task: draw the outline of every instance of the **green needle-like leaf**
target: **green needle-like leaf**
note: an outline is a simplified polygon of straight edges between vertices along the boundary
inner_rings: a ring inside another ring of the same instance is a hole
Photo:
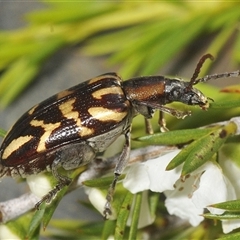
[[[234,233],[232,234],[228,234],[222,237],[218,238],[216,239],[218,240],[239,240],[240,238],[240,233]]]
[[[175,130],[161,133],[157,133],[152,135],[147,135],[133,140],[147,142],[145,143],[152,144],[171,145],[175,145],[180,144],[187,143],[191,141],[196,140],[212,132],[212,131],[217,128],[208,128],[204,129],[195,129]]]
[[[61,191],[58,192],[56,196],[49,205],[46,205],[45,213],[42,220],[44,230],[47,227],[51,219],[53,214],[59,203],[65,194],[66,194],[68,187],[64,187]]]
[[[107,240],[109,237],[109,236],[114,234],[114,232],[116,225],[116,221],[115,221],[107,220],[109,221],[105,221],[104,226],[102,233],[101,239],[103,240]]]
[[[229,201],[220,203],[213,204],[208,207],[212,207],[226,210],[231,211],[240,212],[240,200],[231,200],[233,201]]]
[[[190,144],[186,147],[181,150],[181,152],[174,157],[167,166],[166,169],[167,170],[171,170],[175,168],[184,162],[185,162],[189,154],[189,152],[190,152],[198,146],[198,142],[196,141],[194,141],[194,142]]]
[[[230,211],[232,212],[224,212],[223,214],[219,215],[208,213],[203,214],[204,217],[206,218],[218,220],[231,220],[240,219],[240,212],[236,212]]]
[[[31,220],[29,227],[28,233],[28,237],[29,239],[33,239],[34,234],[39,230],[42,222],[42,220],[44,216],[46,208],[46,204],[44,203],[40,206],[42,207],[38,210],[36,210]]]
[[[105,189],[110,185],[113,180],[113,177],[111,176],[109,177],[105,177],[94,179],[88,180],[84,182],[83,181],[83,185],[90,187],[102,188],[106,188]],[[121,180],[125,178],[125,174],[124,174],[119,177],[119,180]]]
[[[135,197],[133,212],[132,216],[132,220],[130,228],[130,230],[128,238],[129,240],[133,239],[137,239],[137,232],[140,213],[142,199],[142,195],[143,193],[139,192],[141,193],[136,194]]]
[[[191,151],[187,157],[184,163],[182,171],[182,176],[186,176],[188,174],[192,172],[202,165],[207,161],[211,159],[212,157],[219,149],[227,139],[227,138],[235,133],[237,129],[237,126],[232,122],[229,123],[223,127],[203,137],[196,141],[197,144],[195,144],[194,148],[191,148]]]
[[[119,240],[120,240],[124,239],[124,235],[127,221],[130,211],[130,210],[132,203],[134,195],[132,193],[128,192],[127,192],[125,196],[124,200],[118,214],[116,226],[115,232],[114,239]]]

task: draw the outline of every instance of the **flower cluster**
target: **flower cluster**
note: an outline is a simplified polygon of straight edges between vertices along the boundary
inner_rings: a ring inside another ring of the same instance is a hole
[[[218,163],[209,161],[196,170],[184,179],[181,179],[181,166],[169,171],[166,171],[166,167],[174,156],[178,154],[180,150],[175,150],[159,157],[142,163],[137,163],[131,166],[123,182],[124,187],[127,188],[130,192],[135,193],[146,190],[150,190],[154,192],[163,192],[166,197],[165,205],[169,213],[177,216],[188,221],[193,226],[199,225],[204,219],[202,215],[206,209],[214,214],[221,214],[225,211],[208,206],[211,204],[233,200],[240,196],[238,189],[240,189],[240,180],[239,182],[240,169],[232,160],[228,159],[222,151],[219,152],[219,159]],[[228,233],[234,229],[240,227],[240,220],[223,220],[222,225],[224,233]]]

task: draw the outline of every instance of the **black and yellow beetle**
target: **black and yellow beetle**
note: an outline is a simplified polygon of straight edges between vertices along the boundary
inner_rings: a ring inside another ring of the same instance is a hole
[[[58,173],[58,168],[62,167],[67,170],[73,169],[86,164],[93,160],[98,152],[102,152],[106,150],[110,144],[123,134],[126,140],[124,147],[114,171],[115,177],[109,190],[105,211],[105,215],[111,214],[111,201],[117,179],[121,174],[128,161],[130,149],[130,129],[132,120],[137,114],[141,114],[146,118],[151,118],[155,109],[174,115],[181,118],[189,114],[164,106],[167,104],[176,101],[184,103],[188,105],[198,105],[203,109],[208,108],[208,98],[201,92],[192,86],[198,83],[222,77],[235,77],[240,75],[239,71],[229,73],[210,75],[203,78],[197,79],[201,67],[204,61],[208,58],[212,58],[211,54],[206,54],[201,59],[190,82],[185,82],[178,79],[170,79],[163,76],[150,76],[133,78],[123,82],[121,78],[115,73],[107,73],[89,80],[59,93],[34,106],[24,114],[19,119],[6,135],[0,149],[0,177],[7,175],[12,177],[17,176],[25,177],[32,174],[36,174],[45,170],[51,171],[58,181],[58,185],[37,204],[37,207],[44,201],[50,202],[54,195],[63,187],[71,182],[71,179]]]

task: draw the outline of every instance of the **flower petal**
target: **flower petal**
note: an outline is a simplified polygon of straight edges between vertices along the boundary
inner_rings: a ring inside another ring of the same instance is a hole
[[[238,165],[233,161],[235,160],[231,160],[223,150],[220,150],[219,155],[219,163],[223,169],[224,173],[228,178],[235,190],[236,196],[235,198],[229,199],[227,200],[231,200],[238,199],[240,198],[240,190],[239,192],[240,186],[240,177],[239,179],[240,173],[240,169]],[[240,220],[222,220],[222,225],[223,231],[224,233],[228,233],[235,229],[240,227]]]
[[[180,171],[181,167],[180,166],[172,170],[168,171],[165,170],[169,162],[178,154],[180,150],[175,150],[171,152],[157,158],[148,160],[148,161],[142,163],[138,163],[131,166],[123,182],[123,186],[129,190],[130,192],[135,193],[149,189],[155,192],[162,192],[166,190],[174,189],[174,184],[180,176]]]
[[[149,181],[147,170],[145,165],[141,163],[138,163],[134,164],[130,167],[124,180],[123,181],[123,186],[127,189],[132,193],[135,194],[135,193],[143,191],[149,189],[150,183],[150,179]]]
[[[4,225],[0,225],[0,239],[19,240],[21,239],[20,236],[18,236],[12,232],[8,226]]]
[[[203,208],[197,208],[193,203],[191,198],[192,194],[195,189],[194,187],[196,183],[196,179],[200,177],[202,175],[200,174],[196,175],[196,173],[194,176],[190,176],[186,178],[184,182],[180,180],[177,181],[175,185],[176,186],[175,190],[171,191],[166,191],[164,192],[167,198],[165,202],[165,206],[166,206],[169,213],[173,215],[175,215],[181,218],[182,219],[189,221],[189,222],[192,226],[196,226],[200,224],[200,223],[204,218],[199,215],[203,213]]]
[[[26,178],[27,182],[32,193],[33,193],[37,196],[41,198],[42,197],[48,193],[52,188],[51,183],[49,177],[47,177],[44,173],[40,173],[36,175],[31,175]]]
[[[103,215],[105,204],[106,206],[106,196],[103,192],[96,188],[92,188],[86,187],[84,188],[88,196],[89,200],[96,209]],[[108,216],[110,220],[115,220],[116,218],[115,208],[114,210],[112,207],[112,214]]]
[[[222,224],[223,232],[226,234],[230,232],[235,229],[240,227],[240,220],[222,220]]]
[[[240,170],[239,166],[226,156],[225,155],[221,150],[219,153],[219,163],[221,166],[223,170],[224,174],[228,178],[235,189],[237,197],[237,199],[240,199],[240,190],[239,192],[240,186],[240,177],[239,179],[240,174]]]
[[[217,165],[212,163],[213,162],[207,162],[204,166],[205,170],[200,179],[199,187],[197,189],[193,194],[192,199],[193,203],[199,208],[206,208],[206,206],[210,205],[210,204],[222,202],[230,200],[237,198],[236,197],[235,191],[229,180],[224,176],[222,170]],[[213,208],[208,208],[209,211],[214,214],[221,214],[225,211],[224,210]]]

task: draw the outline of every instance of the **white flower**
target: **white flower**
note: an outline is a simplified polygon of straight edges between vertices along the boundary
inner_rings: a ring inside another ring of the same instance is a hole
[[[236,196],[235,191],[232,185],[226,176],[222,173],[222,169],[217,165],[212,163],[213,162],[207,162],[200,170],[206,169],[205,170],[200,179],[199,187],[197,189],[194,193],[192,197],[192,200],[196,207],[200,208],[204,208],[209,205],[234,199],[236,199]],[[225,211],[219,209],[213,208],[208,208],[209,211],[214,214],[221,214]]]
[[[123,182],[124,187],[133,193],[143,191],[148,189],[155,192],[163,192],[166,196],[165,204],[168,210],[168,212],[188,221],[191,225],[196,226],[204,220],[203,216],[201,216],[206,208],[213,214],[221,214],[225,211],[219,209],[207,207],[209,205],[220,202],[236,199],[236,192],[234,187],[240,187],[240,180],[234,186],[231,182],[235,179],[239,179],[240,172],[240,168],[235,168],[230,164],[227,164],[230,169],[229,171],[231,178],[224,175],[225,165],[223,165],[224,169],[222,170],[219,164],[211,162],[207,162],[188,176],[184,181],[180,179],[181,165],[174,170],[168,171],[165,170],[166,166],[179,151],[180,150],[174,150],[172,152],[158,158],[142,163],[138,163],[131,166],[127,175]],[[232,221],[233,226],[229,221],[223,221],[223,228],[224,232],[228,232],[235,228],[240,226],[238,221]],[[235,170],[233,177],[232,171],[233,167]]]
[[[224,174],[227,176],[235,190],[236,196],[235,200],[236,199],[240,199],[240,190],[239,192],[240,186],[240,177],[239,179],[240,173],[240,167],[232,160],[230,158],[227,153],[226,153],[222,150],[220,150],[219,153],[219,162],[222,167],[224,170]],[[240,227],[240,220],[222,220],[222,225],[223,231],[224,233],[228,233],[235,229]],[[228,199],[231,200],[233,199]]]
[[[16,234],[12,232],[8,226],[4,225],[0,225],[0,239],[19,240],[21,239],[21,237],[16,235]]]
[[[199,215],[203,213],[203,208],[196,208],[196,207],[192,201],[192,196],[193,192],[195,189],[195,187],[192,187],[197,185],[197,180],[199,180],[200,174],[197,175],[188,177],[184,182],[182,180],[178,180],[175,184],[176,188],[175,189],[170,191],[168,190],[164,192],[167,198],[166,197],[165,205],[168,211],[171,215],[175,215],[181,218],[182,219],[189,221],[191,225],[196,226],[205,218]]]
[[[191,225],[196,226],[204,219],[201,215],[206,207],[211,204],[231,200],[236,198],[235,190],[228,179],[223,174],[221,169],[218,165],[211,162],[207,162],[201,167],[195,171],[183,182],[179,179],[176,183],[176,189],[173,191],[168,191],[164,192],[167,197],[166,202],[166,206],[170,214],[178,215],[180,218],[188,220]],[[209,211],[214,214],[221,214],[225,211],[218,209],[208,208]]]
[[[100,190],[96,188],[93,188],[85,187],[86,194],[88,195],[89,200],[94,207],[103,215],[105,209],[104,208],[107,200],[106,199],[106,195]],[[108,216],[110,220],[115,220],[116,218],[116,214],[114,208],[112,208],[112,214]]]
[[[38,173],[40,174],[32,175],[28,176],[26,179],[30,189],[32,193],[33,193],[40,198],[41,198],[49,192],[53,188],[51,185],[50,178],[43,173]]]
[[[162,192],[166,190],[173,190],[175,182],[179,179],[181,167],[177,167],[177,168],[169,171],[165,171],[166,167],[172,158],[176,156],[181,150],[175,150],[171,152],[157,158],[149,160],[145,162],[141,163],[137,163],[131,166],[123,182],[123,186],[129,190],[130,192],[135,193],[143,191],[149,189],[154,192]]]

